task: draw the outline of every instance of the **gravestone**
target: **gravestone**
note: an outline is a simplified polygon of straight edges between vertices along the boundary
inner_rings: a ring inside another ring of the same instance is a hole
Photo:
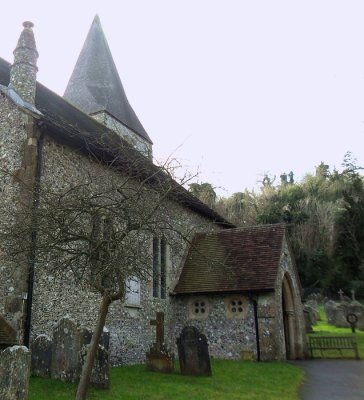
[[[30,372],[31,357],[30,352],[25,346],[12,346],[14,347],[9,347],[0,353],[0,400],[26,400],[28,397],[28,391]]]
[[[110,364],[109,349],[110,335],[108,331],[104,329],[99,342],[97,351],[93,367],[91,377],[91,383],[93,386],[106,389],[110,388]],[[87,352],[92,336],[92,332],[86,328],[80,328],[80,371],[83,366],[86,359]]]
[[[174,357],[172,353],[166,347],[164,341],[164,313],[158,311],[156,320],[151,320],[150,323],[151,325],[156,326],[156,341],[151,347],[146,356],[147,361],[146,365],[148,370],[159,372],[164,372],[169,373],[173,371],[174,367]]]
[[[357,328],[362,331],[364,331],[364,313],[360,314],[358,316]]]
[[[179,360],[181,372],[182,375],[203,376],[211,376],[211,367],[206,336],[199,332],[197,328],[191,326],[187,326],[182,331],[181,335],[176,341],[178,349]]]
[[[364,305],[359,302],[355,300],[351,302],[348,307],[348,311],[357,315],[362,314],[364,313]]]
[[[333,325],[334,325],[334,311],[336,307],[336,303],[334,301],[330,300],[329,300],[324,303],[324,309],[326,316],[328,324]]]
[[[58,380],[70,382],[76,382],[79,377],[80,371],[79,361],[80,343],[80,336],[76,325],[70,318],[62,318],[54,328],[53,331],[53,350],[51,368],[51,377]]]
[[[31,358],[31,372],[33,376],[43,377],[47,378],[51,377],[52,351],[52,341],[50,337],[46,335],[39,335],[32,343],[31,349],[32,353]]]
[[[317,313],[315,309],[311,306],[307,304],[305,304],[304,307],[304,311],[306,311],[309,315],[311,325],[316,325],[317,323]]]
[[[312,323],[310,315],[310,312],[304,308],[303,310],[305,323],[305,332],[308,333],[312,333],[313,331],[312,327]]]
[[[333,324],[337,327],[349,327],[349,325],[346,319],[346,317],[348,313],[348,309],[349,305],[346,301],[342,301],[334,307],[333,312]]]

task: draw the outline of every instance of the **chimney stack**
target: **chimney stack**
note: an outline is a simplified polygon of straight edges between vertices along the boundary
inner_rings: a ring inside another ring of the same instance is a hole
[[[36,47],[34,35],[32,29],[34,25],[32,22],[27,21],[22,24],[24,28],[20,36],[16,47],[13,53],[14,55],[14,62],[11,67],[10,76],[10,82],[9,84],[23,100],[33,104],[35,103],[36,77],[38,69],[37,66],[38,53]]]

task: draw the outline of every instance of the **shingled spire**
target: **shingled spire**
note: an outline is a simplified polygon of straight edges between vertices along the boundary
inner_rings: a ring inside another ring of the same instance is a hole
[[[31,22],[27,21],[22,24],[24,28],[20,36],[16,47],[13,53],[14,55],[14,62],[11,68],[10,75],[10,82],[9,87],[13,88],[20,97],[23,100],[29,103],[34,104],[35,99],[36,81],[38,52],[37,52],[35,40],[32,28],[35,25]]]
[[[63,97],[86,113],[93,115],[97,119],[112,128],[116,121],[121,123],[123,132],[117,132],[125,136],[125,127],[129,130],[133,140],[141,140],[149,145],[153,144],[128,101],[104,34],[101,25],[99,17],[97,15],[94,19],[83,47]]]

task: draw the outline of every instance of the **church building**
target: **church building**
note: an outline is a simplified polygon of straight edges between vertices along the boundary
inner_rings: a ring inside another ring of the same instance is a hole
[[[152,253],[149,278],[133,281],[133,291],[127,292],[125,298],[111,304],[106,323],[110,336],[110,356],[113,365],[143,363],[156,334],[151,322],[159,311],[165,313],[165,344],[176,353],[175,341],[185,326],[195,326],[207,337],[211,357],[232,359],[247,358],[269,360],[296,359],[305,357],[305,333],[300,282],[287,236],[286,227],[282,224],[237,228],[182,187],[168,201],[169,206],[165,216],[172,227],[188,224],[191,239],[177,246],[171,246],[161,237],[151,237],[148,245]],[[12,65],[0,57],[0,170],[6,170],[29,186],[46,185],[61,187],[68,177],[75,177],[82,181],[90,172],[108,174],[108,165],[119,145],[127,149],[118,172],[121,179],[130,173],[130,159],[138,160],[132,167],[154,172],[152,156],[152,141],[129,103],[98,17],[95,17],[63,97],[55,93],[36,81],[38,53],[31,22],[25,22],[15,50]],[[77,287],[70,277],[59,276],[38,264],[36,253],[21,265],[16,265],[0,252],[0,349],[15,343],[30,343],[37,334],[49,334],[57,321],[66,316],[91,329],[95,326],[100,295],[93,291]],[[7,207],[0,219],[13,224],[12,215],[22,193],[8,176],[0,181],[1,202]],[[100,143],[108,143],[108,147],[100,148]],[[98,155],[98,163],[89,156]],[[110,179],[120,179],[113,174]]]

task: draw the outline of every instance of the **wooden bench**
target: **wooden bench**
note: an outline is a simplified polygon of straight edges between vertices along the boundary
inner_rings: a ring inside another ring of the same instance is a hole
[[[342,350],[354,350],[356,360],[361,358],[359,356],[357,342],[355,336],[316,336],[318,337],[309,336],[309,341],[308,346],[311,354],[311,358],[313,358],[313,350],[320,350],[323,357],[323,351],[328,350],[336,350],[340,351],[340,355],[342,355]]]

